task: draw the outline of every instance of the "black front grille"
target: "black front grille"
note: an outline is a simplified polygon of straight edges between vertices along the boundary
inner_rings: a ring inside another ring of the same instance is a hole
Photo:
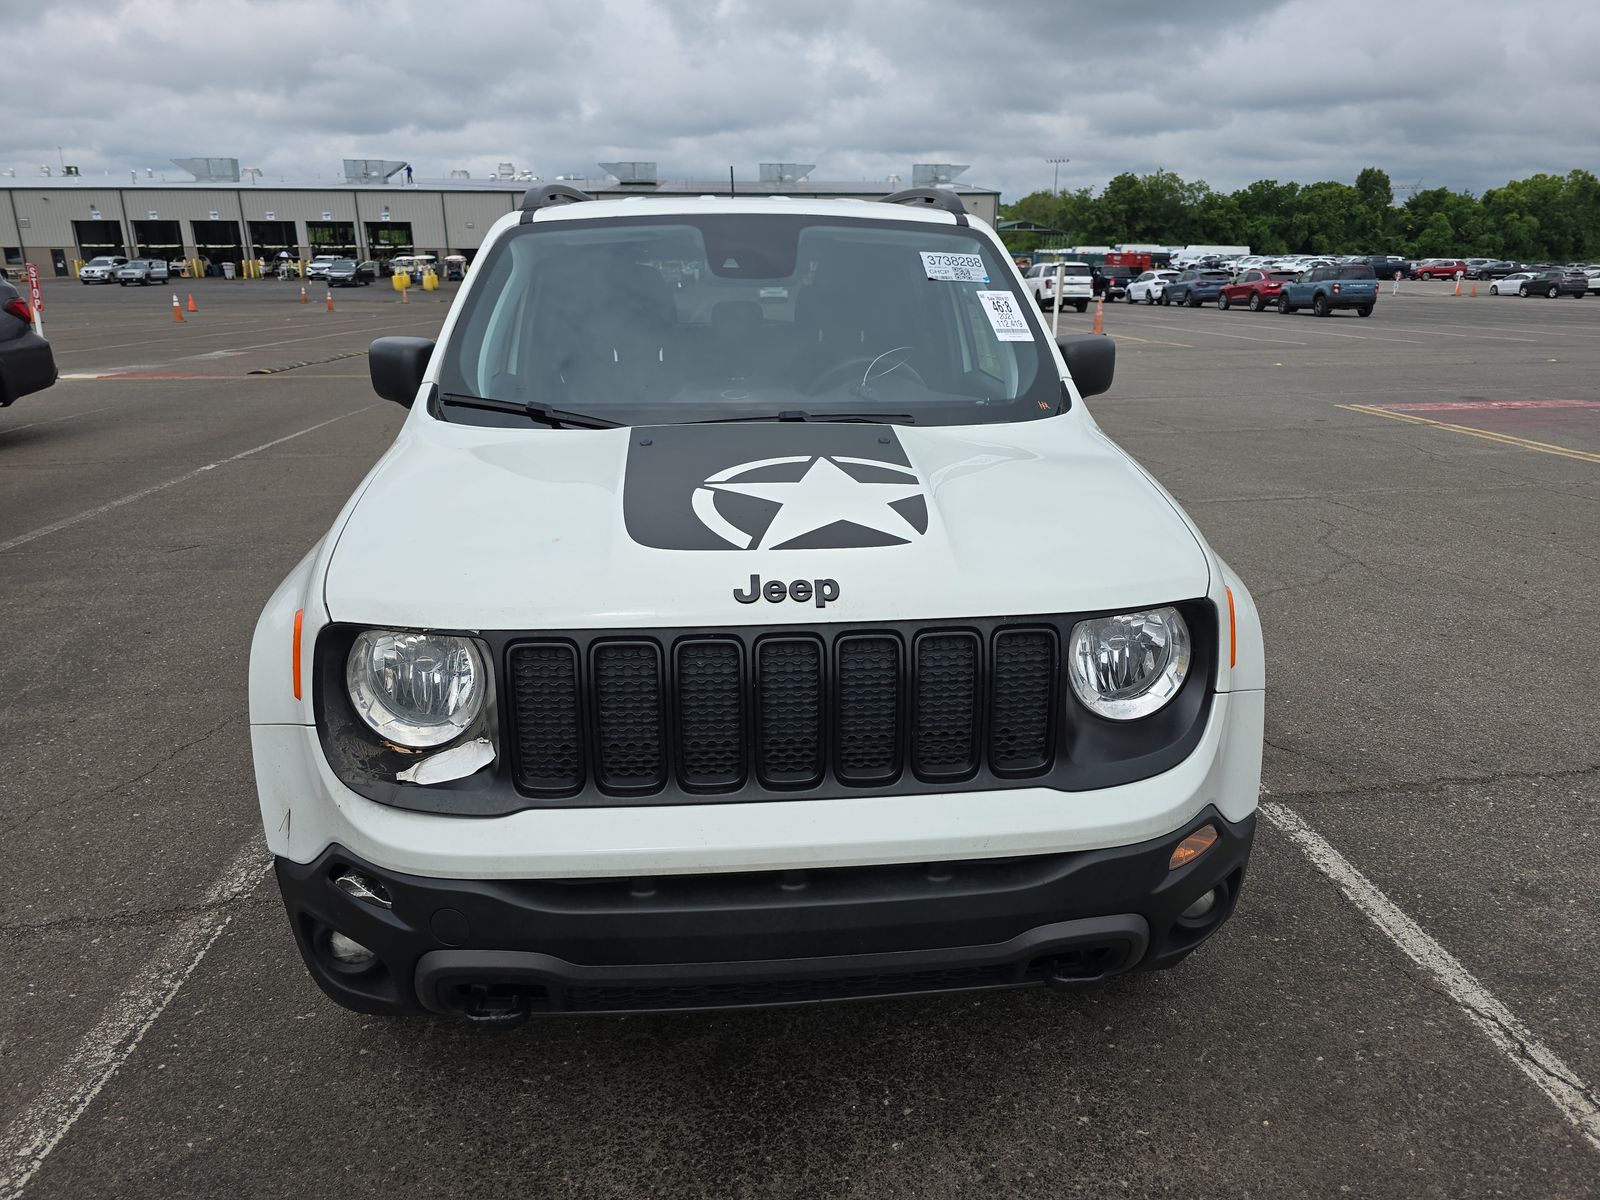
[[[592,786],[605,795],[650,797],[667,791],[724,797],[753,788],[770,795],[831,786],[850,790],[893,785],[908,775],[921,784],[948,784],[971,778],[986,765],[997,777],[1034,777],[1048,773],[1056,761],[1061,633],[1051,626],[1014,626],[983,633],[969,628],[892,631],[747,631],[712,634],[596,636],[584,647],[556,638],[519,641],[508,648],[509,702],[518,786],[535,796],[564,797]]]

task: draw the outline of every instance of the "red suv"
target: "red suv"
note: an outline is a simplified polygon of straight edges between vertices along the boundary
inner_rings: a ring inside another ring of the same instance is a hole
[[[1413,270],[1414,278],[1423,280],[1440,279],[1459,279],[1465,277],[1469,266],[1461,259],[1428,259],[1416,264]]]
[[[1219,293],[1217,304],[1219,309],[1226,309],[1235,304],[1244,304],[1252,311],[1260,311],[1274,303],[1284,283],[1296,279],[1296,272],[1288,270],[1271,270],[1252,268],[1244,272],[1232,283],[1224,286]]]

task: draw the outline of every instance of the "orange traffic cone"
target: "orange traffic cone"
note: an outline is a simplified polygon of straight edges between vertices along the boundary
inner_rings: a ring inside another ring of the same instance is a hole
[[[198,310],[191,292],[187,296],[187,311],[190,313],[197,313]]]
[[[1470,297],[1474,299],[1477,295],[1476,283],[1473,283],[1470,290]]]
[[[1461,279],[1457,278],[1454,290],[1454,296],[1459,297],[1462,295]]]
[[[1104,297],[1097,298],[1095,315],[1092,328],[1092,332],[1096,334],[1104,334]]]
[[[326,295],[326,311],[330,312],[334,312],[334,306],[331,294],[331,289],[329,289]]]
[[[300,303],[304,304],[308,304],[308,297],[306,289],[303,285],[300,290]]]
[[[183,315],[182,308],[178,297],[175,292],[172,299],[173,315],[174,322],[182,323],[186,320]]]
[[[408,288],[403,287],[400,289],[401,299],[401,303],[404,304],[408,303]]]

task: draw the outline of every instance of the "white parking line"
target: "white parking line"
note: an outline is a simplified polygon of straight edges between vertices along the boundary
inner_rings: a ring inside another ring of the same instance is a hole
[[[264,875],[264,849],[253,839],[201,898],[199,911],[178,923],[58,1069],[0,1135],[0,1200],[16,1200],[48,1157],[139,1044],[232,919],[233,910],[219,906],[248,895]]]
[[[1540,1088],[1585,1140],[1600,1152],[1600,1105],[1589,1085],[1542,1042],[1454,957],[1409,917],[1294,811],[1275,801],[1262,804],[1262,813],[1310,859],[1364,914],[1452,1000],[1502,1054]]]
[[[11,550],[48,535],[70,527],[194,478],[222,466],[246,458],[377,406],[370,404],[362,407],[193,470],[184,474],[20,535],[0,543],[0,552]]]
[[[98,408],[40,421],[35,421],[12,427],[0,428],[0,437],[34,427],[58,423],[107,411],[113,406],[105,406]]]
[[[1246,341],[1305,346],[1305,342],[1273,337],[1252,337],[1245,335],[1232,334],[1200,327],[1160,321],[1148,318],[1149,323],[1165,328],[1180,329],[1186,335],[1206,335]]]

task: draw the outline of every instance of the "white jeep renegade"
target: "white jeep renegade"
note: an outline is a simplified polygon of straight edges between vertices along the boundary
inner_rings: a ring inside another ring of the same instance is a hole
[[[307,968],[331,998],[366,1013],[441,1013],[506,1024],[531,1014],[717,1008],[1039,984],[1067,989],[1182,961],[1234,911],[1252,841],[1262,748],[1264,669],[1259,619],[1247,591],[1163,490],[1100,431],[1082,401],[1111,385],[1115,346],[1103,336],[1050,340],[1004,245],[947,191],[913,190],[881,202],[711,198],[601,202],[558,184],[537,189],[492,229],[436,340],[381,338],[369,358],[376,391],[411,409],[402,431],[319,542],[266,603],[250,667],[252,737],[261,810],[291,926]]]

